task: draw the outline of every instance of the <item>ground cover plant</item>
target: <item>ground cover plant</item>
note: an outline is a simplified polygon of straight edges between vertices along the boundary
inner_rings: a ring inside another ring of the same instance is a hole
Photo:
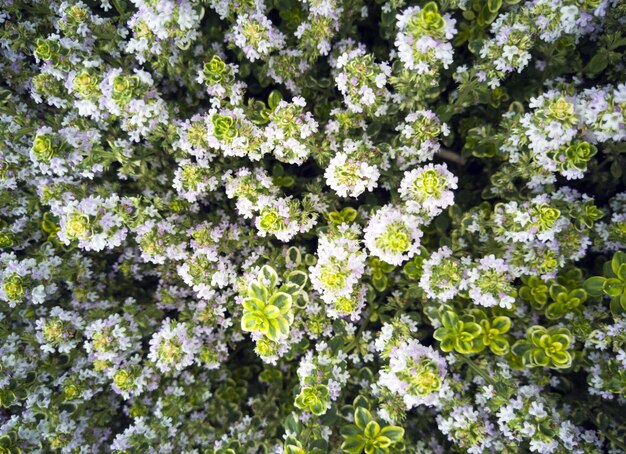
[[[626,2],[619,0],[0,0],[0,453],[184,453],[193,454],[454,453],[626,453]]]

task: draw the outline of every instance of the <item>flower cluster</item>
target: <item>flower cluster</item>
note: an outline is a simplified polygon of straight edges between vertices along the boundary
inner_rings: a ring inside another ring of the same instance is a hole
[[[377,117],[385,114],[388,106],[387,102],[391,95],[386,87],[387,79],[391,73],[391,68],[387,62],[376,63],[374,55],[367,53],[362,47],[345,51],[336,59],[336,74],[335,78],[337,89],[342,93],[344,102],[349,110],[354,113],[363,113]]]
[[[435,79],[440,66],[447,69],[453,61],[453,49],[450,43],[456,32],[455,26],[456,22],[449,13],[443,15],[439,13],[437,3],[429,2],[421,8],[417,6],[406,8],[398,17],[398,31],[395,42],[400,60],[408,70],[414,71],[418,74],[428,74]]]
[[[160,453],[253,454],[604,453],[626,452],[626,66],[626,3],[618,0],[54,0],[0,0],[0,453]]]

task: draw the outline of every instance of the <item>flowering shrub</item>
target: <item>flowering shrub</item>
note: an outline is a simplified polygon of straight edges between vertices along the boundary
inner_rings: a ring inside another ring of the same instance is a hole
[[[204,453],[208,454],[439,453],[626,453],[626,2],[609,0],[0,0],[0,453]]]

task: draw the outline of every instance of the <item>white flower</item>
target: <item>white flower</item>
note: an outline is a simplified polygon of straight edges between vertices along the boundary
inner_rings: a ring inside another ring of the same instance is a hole
[[[155,362],[158,369],[162,372],[166,372],[175,370],[180,371],[193,364],[194,358],[198,352],[200,347],[200,343],[196,338],[192,337],[187,324],[165,319],[160,330],[154,334],[150,341],[150,352],[147,357],[152,361]]]
[[[340,197],[357,197],[367,190],[370,191],[377,187],[377,181],[380,175],[376,166],[371,165],[366,162],[357,160],[349,157],[346,153],[337,153],[331,160],[324,174],[327,183]]]
[[[503,259],[496,258],[493,254],[480,259],[478,266],[471,268],[465,281],[462,286],[469,289],[469,295],[475,304],[487,307],[499,306],[506,309],[511,309],[515,303],[514,290],[512,283],[514,278],[510,273],[509,268]]]
[[[409,339],[392,350],[389,356],[389,365],[380,372],[378,385],[402,397],[408,410],[420,405],[434,406],[439,404],[440,391],[444,388],[442,383],[447,373],[446,361],[435,351],[429,346],[423,346],[417,340]]]
[[[334,304],[339,297],[351,298],[353,290],[363,274],[365,269],[366,254],[362,251],[356,239],[345,237],[332,238],[324,234],[319,240],[317,255],[318,259],[316,265],[309,268],[310,276],[313,287],[322,294],[322,299],[329,304]]]
[[[454,195],[452,190],[457,188],[457,179],[452,173],[448,171],[446,164],[439,165],[429,164],[429,165],[406,172],[401,182],[399,191],[402,198],[406,205],[407,211],[427,218],[431,218],[441,213],[445,208],[454,204]]]
[[[370,220],[365,230],[365,244],[373,255],[392,265],[399,265],[414,256],[419,249],[420,242],[423,232],[419,229],[420,221],[416,216],[405,213],[398,207],[390,205],[380,208]]]

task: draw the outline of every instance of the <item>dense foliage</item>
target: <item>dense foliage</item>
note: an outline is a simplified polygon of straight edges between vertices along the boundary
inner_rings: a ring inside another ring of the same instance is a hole
[[[269,453],[286,454],[361,453],[626,453],[626,2],[619,0],[0,0],[0,453]]]

